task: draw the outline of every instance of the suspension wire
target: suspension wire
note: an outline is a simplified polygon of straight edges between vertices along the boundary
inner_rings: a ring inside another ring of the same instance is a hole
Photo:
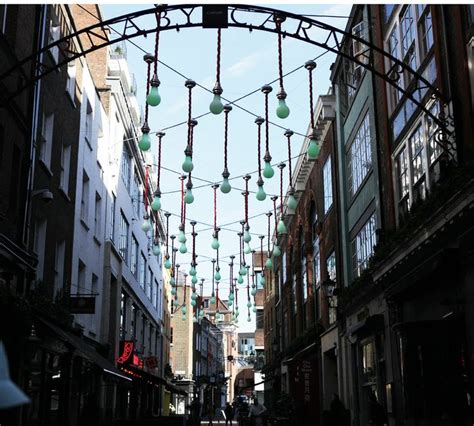
[[[217,188],[220,186],[216,184],[212,186],[212,188],[214,192],[214,231],[215,233],[217,230]]]
[[[265,96],[265,147],[266,151],[265,156],[269,158],[269,159],[265,161],[271,161],[271,157],[269,151],[269,134],[268,105],[268,96],[271,90],[271,86],[267,86],[270,88],[270,91],[266,91],[264,92]]]
[[[224,109],[225,116],[224,135],[224,170],[228,170],[228,165],[227,161],[228,153],[228,115],[232,108],[231,109],[230,105],[226,105]]]
[[[310,119],[311,127],[314,131],[315,125],[314,115],[313,92],[313,87],[312,72],[314,68],[313,65],[312,61],[308,61],[305,65],[308,70],[309,80],[309,91],[310,113]]]
[[[251,177],[249,176],[251,175],[246,175],[244,176],[245,184],[245,190],[244,194],[245,200],[245,222],[249,227],[248,208],[248,199],[249,191],[248,187],[249,183],[248,182]]]
[[[184,225],[185,219],[185,213],[184,190],[184,181],[185,177],[186,176],[182,175],[178,178],[181,180],[181,225],[185,226]]]
[[[220,84],[220,74],[221,54],[221,28],[218,28],[217,33],[217,49],[216,68],[216,84]]]

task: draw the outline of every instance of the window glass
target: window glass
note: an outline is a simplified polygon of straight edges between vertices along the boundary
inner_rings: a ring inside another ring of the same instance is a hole
[[[348,158],[348,176],[350,196],[353,196],[357,191],[365,177],[372,168],[372,157],[371,138],[369,120],[369,115],[367,113],[359,128],[349,149]]]
[[[123,212],[121,212],[120,228],[119,251],[121,255],[125,262],[126,263],[128,263],[128,257],[129,235],[129,224]]]
[[[323,167],[323,174],[324,196],[324,209],[325,215],[332,205],[333,201],[332,175],[331,157],[328,157]]]
[[[376,225],[375,214],[373,214],[357,234],[353,243],[353,276],[355,277],[359,276],[363,269],[367,268],[369,259],[373,254],[376,241]]]

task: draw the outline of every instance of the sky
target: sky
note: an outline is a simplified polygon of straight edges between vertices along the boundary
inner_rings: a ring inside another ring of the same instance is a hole
[[[216,80],[216,55],[217,29],[185,28],[178,31],[164,31],[160,34],[158,76],[161,82],[159,89],[162,100],[157,107],[150,108],[149,126],[153,132],[168,128],[187,120],[188,91],[184,85],[184,76],[211,90]],[[258,89],[278,78],[278,39],[275,33],[234,28],[222,29],[220,78],[223,91],[222,97],[232,101],[256,90],[257,92],[236,103],[250,112],[264,117],[264,94]],[[197,220],[196,230],[197,276],[205,279],[204,294],[211,294],[212,260],[217,252],[211,248],[213,216],[213,191],[210,185],[222,182],[224,134],[224,113],[217,115],[209,114],[199,119],[194,131],[193,178],[195,201],[186,208],[187,220]],[[287,119],[279,119],[276,115],[278,81],[271,84],[273,90],[269,96],[269,121],[284,127],[269,125],[269,141],[272,164],[287,160],[287,140],[283,132],[287,128],[297,133],[291,139],[293,157],[300,153],[310,118],[309,105],[308,71],[303,67],[283,79],[290,113]],[[238,263],[240,221],[244,219],[244,198],[241,193],[245,186],[244,180],[240,177],[230,181],[233,189],[227,195],[217,191],[217,225],[223,227],[219,235],[220,248],[219,253],[222,280],[219,286],[220,298],[226,299],[229,292],[229,255],[235,255]],[[250,173],[249,190],[257,191],[257,127],[251,114],[234,106],[228,117],[228,168],[232,178]],[[187,125],[180,125],[166,130],[162,143],[162,168],[161,175],[162,209],[173,214],[170,220],[170,234],[178,235],[180,208],[180,176],[187,140]],[[313,72],[313,94],[315,102],[320,94],[326,94],[330,86],[330,67],[336,56],[313,45],[286,37],[282,43],[283,74],[302,66],[308,60],[315,59],[317,67]],[[254,192],[249,194],[249,218],[252,249],[260,250],[258,235],[267,235],[267,212],[274,209],[269,196],[280,192],[279,171],[275,166],[275,177],[265,180],[264,188],[268,198],[263,201],[256,200]],[[130,70],[135,76],[138,88],[137,97],[144,109],[146,86],[146,65],[143,60],[144,50],[152,53],[154,49],[154,35],[131,39],[138,47],[126,42],[127,58]],[[304,15],[350,16],[351,4],[313,5],[268,5],[264,6]],[[192,116],[195,117],[209,111],[212,94],[197,86],[192,91]],[[138,10],[151,8],[151,4],[100,5],[104,20]],[[251,322],[247,321],[245,280],[239,292],[239,331],[255,331],[255,315],[251,311]],[[186,227],[188,254],[178,254],[177,261],[187,273],[191,256],[191,226],[187,222]],[[313,18],[344,30],[347,18],[317,17]],[[321,41],[326,39],[327,33],[316,29],[312,36]],[[151,16],[142,19],[143,25],[149,27],[155,19]],[[284,194],[288,185],[288,166],[284,175]],[[262,156],[265,150],[264,124],[262,130]],[[251,263],[251,255],[246,255],[247,264]],[[272,216],[271,234],[275,222]],[[156,153],[156,143],[151,148]]]

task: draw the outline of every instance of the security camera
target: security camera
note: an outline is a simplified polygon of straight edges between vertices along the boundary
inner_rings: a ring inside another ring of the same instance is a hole
[[[41,196],[40,195],[42,201],[47,204],[51,203],[53,201],[54,197],[51,191],[47,190],[42,193]]]

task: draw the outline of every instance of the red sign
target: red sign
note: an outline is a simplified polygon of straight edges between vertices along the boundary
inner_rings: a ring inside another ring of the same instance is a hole
[[[150,357],[145,358],[145,365],[150,369],[155,369],[158,365],[158,361],[157,357],[153,356],[150,356]]]
[[[127,365],[131,364],[134,359],[136,355],[134,355],[134,343],[135,342],[126,340],[124,341],[120,341],[120,355],[117,359],[117,363],[123,365]]]

